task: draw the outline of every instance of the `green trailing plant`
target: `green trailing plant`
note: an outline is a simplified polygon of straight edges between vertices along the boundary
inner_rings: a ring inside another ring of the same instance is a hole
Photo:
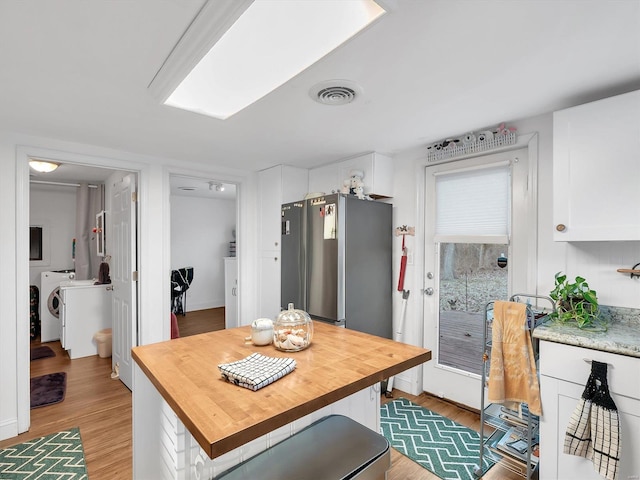
[[[550,292],[550,296],[556,303],[556,311],[549,316],[561,323],[575,322],[579,328],[583,329],[588,328],[596,328],[606,330],[606,324],[601,317],[599,307],[596,291],[591,289],[585,279],[579,276],[575,277],[575,282],[570,283],[562,272],[558,272],[555,276],[555,288]]]

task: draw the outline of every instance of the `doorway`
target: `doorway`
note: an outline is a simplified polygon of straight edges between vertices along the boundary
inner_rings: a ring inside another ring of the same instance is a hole
[[[17,182],[21,187],[21,200],[18,210],[18,225],[31,225],[32,221],[43,224],[48,233],[43,233],[42,258],[24,270],[19,269],[16,281],[19,289],[26,289],[29,284],[39,286],[40,272],[45,270],[62,269],[73,270],[73,239],[75,235],[75,193],[80,183],[94,185],[107,183],[109,179],[131,175],[137,184],[137,173],[120,170],[118,161],[69,153],[26,147],[19,147],[17,157]],[[27,431],[30,424],[29,391],[30,367],[27,356],[27,361],[19,361],[17,365],[18,385],[18,432]],[[31,172],[27,164],[30,157],[34,157],[50,159],[60,164],[57,170],[44,176]],[[30,335],[29,329],[18,328],[18,344],[20,351],[29,351]],[[21,241],[18,233],[17,254],[19,258],[30,255],[29,240]],[[21,300],[18,304],[18,318],[24,317],[23,309],[28,312],[28,303]],[[136,292],[128,308],[137,315],[137,284]],[[137,240],[137,223],[134,217],[129,230],[133,238]],[[138,246],[136,241],[130,253],[132,258],[137,259]],[[123,382],[130,390],[132,385],[123,378]],[[37,210],[29,209],[34,205]],[[135,321],[133,329],[138,327]],[[128,337],[137,338],[135,334]],[[41,303],[41,308],[47,307]],[[39,198],[36,202],[34,195]],[[56,206],[59,201],[63,202]]]
[[[238,212],[236,184],[222,179],[170,174],[171,245],[172,295],[172,310],[176,317],[180,337],[237,326],[237,303],[238,299],[237,276],[236,236]]]
[[[535,156],[530,154],[530,147],[469,158],[425,167],[425,185],[424,346],[434,352],[434,361],[426,363],[423,370],[423,391],[479,409],[480,401],[485,304],[494,300],[507,300],[514,291],[527,292],[532,285],[531,259],[535,257],[536,233],[535,186]]]

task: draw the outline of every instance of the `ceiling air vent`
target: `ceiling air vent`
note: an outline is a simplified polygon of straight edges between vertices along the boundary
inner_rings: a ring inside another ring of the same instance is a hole
[[[345,80],[332,80],[318,83],[310,89],[309,93],[310,97],[319,103],[327,105],[343,105],[353,102],[358,96],[362,94],[362,90],[360,86],[352,82]]]

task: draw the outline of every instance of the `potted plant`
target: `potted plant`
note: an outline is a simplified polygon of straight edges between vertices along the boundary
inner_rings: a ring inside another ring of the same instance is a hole
[[[556,303],[556,311],[549,315],[550,317],[562,323],[575,321],[578,327],[582,329],[587,328],[600,328],[606,330],[606,324],[601,317],[598,302],[596,291],[591,289],[585,279],[576,275],[575,282],[571,283],[567,280],[567,276],[559,272],[555,276],[555,288],[550,292],[550,296]]]

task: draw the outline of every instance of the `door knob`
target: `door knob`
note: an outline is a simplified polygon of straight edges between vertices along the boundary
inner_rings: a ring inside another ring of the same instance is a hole
[[[430,295],[430,296],[434,294],[434,289],[430,287],[429,287],[425,289],[424,292],[426,295]]]

